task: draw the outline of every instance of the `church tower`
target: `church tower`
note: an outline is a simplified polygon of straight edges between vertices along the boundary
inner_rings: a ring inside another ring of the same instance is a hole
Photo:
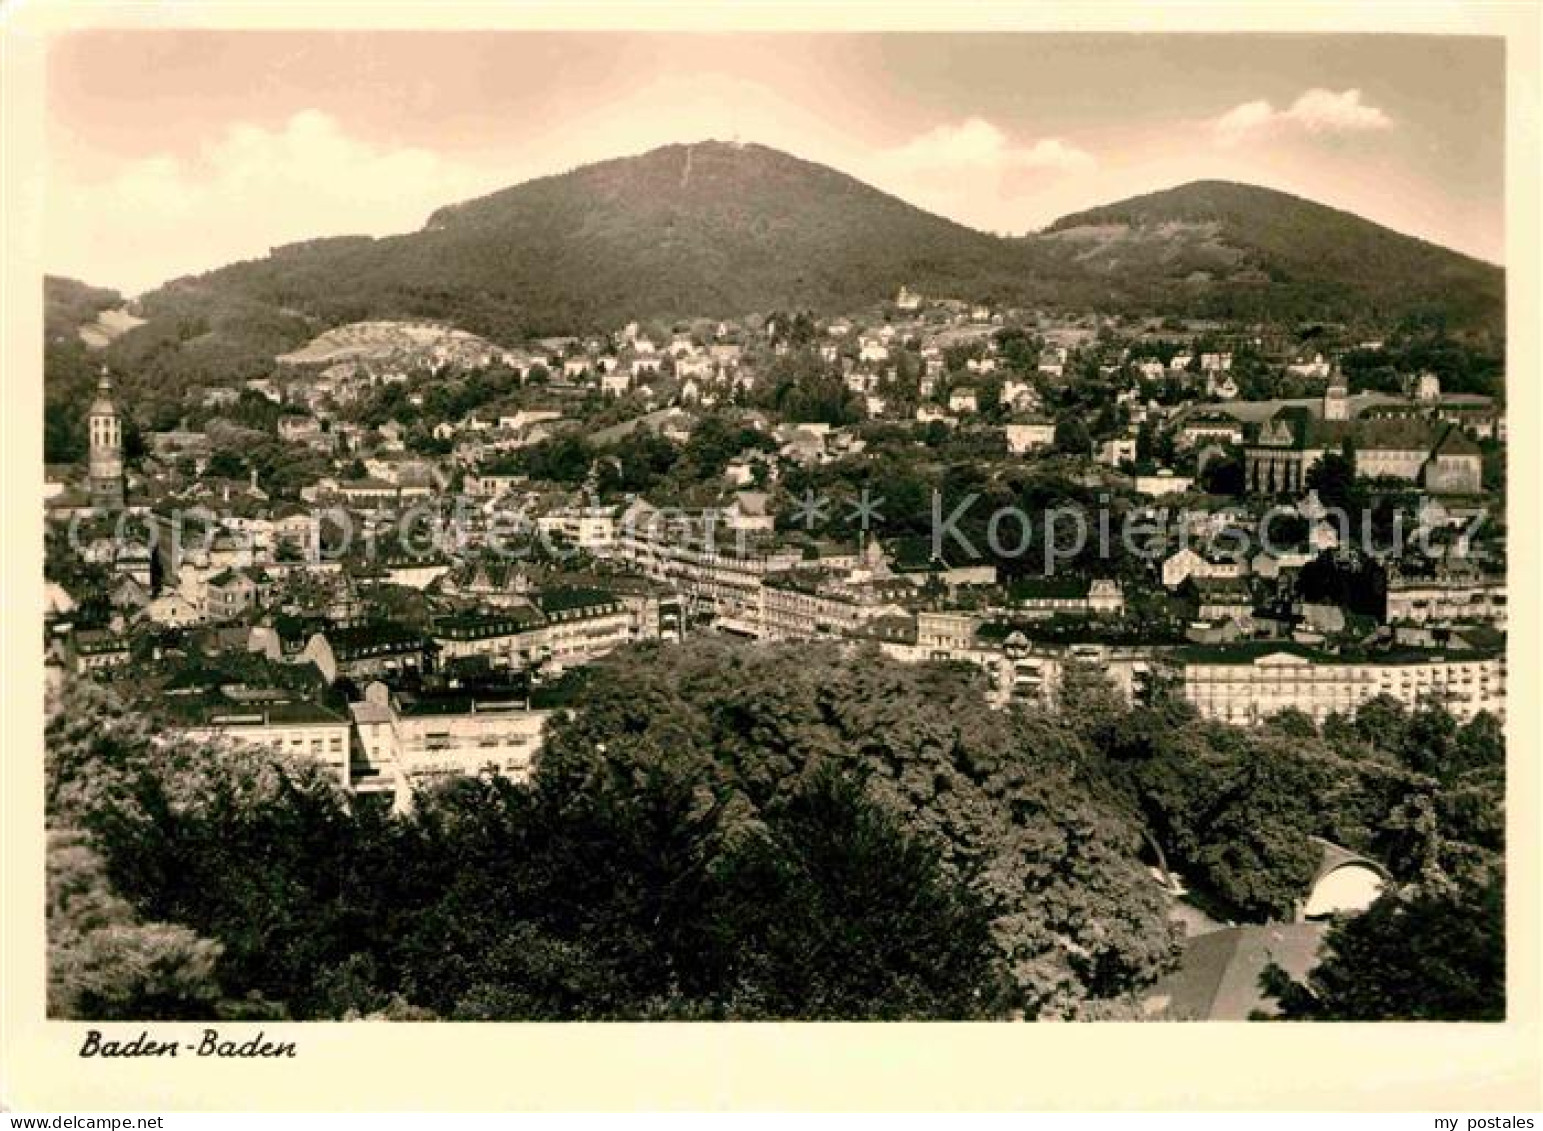
[[[1327,421],[1342,421],[1348,419],[1348,391],[1343,374],[1336,365],[1333,371],[1323,399],[1323,419]]]
[[[122,420],[111,398],[112,386],[105,365],[102,370],[96,397],[88,412],[89,448],[89,492],[92,506],[106,510],[121,509],[124,504],[124,474],[122,452]]]

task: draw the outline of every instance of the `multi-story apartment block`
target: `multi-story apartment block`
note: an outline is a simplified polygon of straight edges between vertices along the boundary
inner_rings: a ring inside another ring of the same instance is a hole
[[[329,683],[345,676],[356,681],[409,671],[424,671],[429,668],[434,650],[433,640],[424,633],[408,626],[386,621],[375,621],[335,628],[313,634],[301,654],[301,659],[314,663]]]
[[[633,614],[626,604],[611,593],[593,589],[568,589],[543,592],[535,600],[543,619],[536,645],[539,653],[552,664],[562,669],[591,662],[628,643],[632,637]]]
[[[268,586],[268,580],[263,571],[256,569],[231,569],[227,568],[208,578],[203,589],[204,603],[203,614],[208,619],[217,621],[232,619],[261,604]]]
[[[613,550],[616,538],[615,508],[600,506],[577,506],[563,508],[538,519],[538,527],[544,535],[556,535],[569,545],[592,554],[602,555]]]
[[[407,692],[378,682],[368,685],[361,700],[350,704],[355,734],[351,771],[352,784],[358,791],[391,793],[399,810],[410,807],[414,791],[431,782],[454,774],[475,774],[488,770],[520,780],[530,774],[540,748],[548,711],[530,708],[527,699],[512,694],[454,688],[436,692]]]
[[[904,603],[916,595],[916,586],[909,578],[857,579],[825,572],[793,571],[768,576],[761,587],[755,635],[768,640],[805,639],[826,636],[852,636],[866,623],[888,615],[905,615]]]
[[[1505,578],[1499,576],[1415,578],[1397,577],[1390,579],[1386,597],[1386,620],[1391,623],[1405,622],[1418,624],[1491,623],[1504,630],[1507,617],[1507,598]]]
[[[250,745],[270,747],[292,755],[309,757],[325,764],[344,788],[350,786],[350,748],[351,726],[348,718],[309,700],[274,697],[233,698],[219,693],[203,693],[183,699],[168,695],[173,732],[194,739],[223,738]]]
[[[432,634],[440,659],[447,662],[460,659],[481,658],[494,668],[522,668],[531,660],[539,645],[544,618],[534,606],[501,609],[496,612],[484,613],[468,612],[437,618],[433,624]]]
[[[749,537],[704,524],[702,518],[673,518],[638,503],[619,522],[613,557],[652,579],[666,583],[680,593],[691,613],[711,617],[723,627],[749,635],[758,635],[760,588],[768,574],[790,571],[804,561],[799,549],[758,549]]]
[[[1206,717],[1234,723],[1254,723],[1293,707],[1319,722],[1332,713],[1351,713],[1369,699],[1385,694],[1412,708],[1426,701],[1436,702],[1462,721],[1484,710],[1503,718],[1506,677],[1504,654],[1410,652],[1371,659],[1348,659],[1278,642],[1207,648],[1179,649],[1163,658],[1184,697]]]

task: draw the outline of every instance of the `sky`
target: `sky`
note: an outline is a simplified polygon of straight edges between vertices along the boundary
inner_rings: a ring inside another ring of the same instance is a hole
[[[47,63],[45,253],[47,270],[137,294],[171,278],[266,254],[271,246],[330,234],[392,234],[420,228],[434,208],[589,162],[707,138],[762,143],[839,169],[919,206],[982,230],[1023,234],[1071,212],[1197,179],[1221,178],[1279,188],[1500,264],[1504,253],[1504,48],[1501,39],[1443,36],[1068,34],[760,34],[96,30],[63,35],[51,44]]]

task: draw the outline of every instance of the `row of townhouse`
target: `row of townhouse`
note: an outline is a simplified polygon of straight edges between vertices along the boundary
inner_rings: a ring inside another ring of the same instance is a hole
[[[788,572],[804,562],[799,549],[755,549],[743,534],[716,528],[704,529],[702,519],[673,519],[638,503],[618,523],[615,541],[608,556],[646,577],[667,585],[680,595],[689,612],[712,617],[724,628],[758,636],[762,588],[767,575]]]
[[[887,616],[906,616],[905,603],[915,598],[918,589],[910,578],[865,578],[825,571],[798,571],[769,575],[761,586],[754,621],[754,635],[764,640],[789,640],[855,636],[866,625]]]
[[[628,643],[657,639],[667,633],[679,637],[679,617],[669,601],[645,590],[614,593],[587,587],[544,591],[523,605],[511,605],[487,612],[463,612],[436,619],[431,632],[437,655],[443,661],[480,658],[494,667],[521,668],[546,661],[561,670],[591,662]]]
[[[1396,577],[1390,579],[1386,595],[1385,620],[1390,623],[1433,624],[1490,623],[1503,630],[1507,620],[1507,595],[1505,578],[1499,575],[1445,576],[1430,578]]]
[[[548,663],[557,672],[589,663],[628,643],[659,637],[660,602],[645,595],[620,596],[594,589],[569,589],[538,593],[529,603],[488,612],[465,612],[438,617],[427,630],[382,620],[330,627],[314,632],[293,659],[314,664],[329,684],[345,677],[355,682],[426,672],[456,660],[481,659],[494,668],[520,669]]]

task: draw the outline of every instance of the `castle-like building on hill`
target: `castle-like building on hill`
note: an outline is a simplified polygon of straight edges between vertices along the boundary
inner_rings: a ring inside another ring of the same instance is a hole
[[[1337,370],[1331,377],[1318,415],[1302,404],[1283,407],[1261,424],[1256,441],[1245,448],[1245,481],[1248,491],[1258,494],[1299,493],[1306,489],[1308,472],[1326,453],[1353,450],[1357,475],[1368,478],[1389,477],[1417,483],[1433,494],[1474,495],[1482,490],[1482,454],[1479,445],[1457,424],[1424,415],[1402,413],[1352,417],[1344,377]],[[1435,400],[1427,385],[1420,388],[1420,399],[1427,404]]]
[[[101,510],[117,510],[123,508],[125,501],[122,419],[113,401],[111,380],[104,365],[98,385],[96,397],[90,407],[87,418],[89,445],[88,470],[88,487],[91,506]]]

